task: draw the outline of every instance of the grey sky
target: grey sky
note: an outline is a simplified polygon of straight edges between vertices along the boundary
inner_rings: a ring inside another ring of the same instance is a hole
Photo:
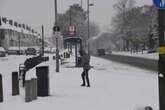
[[[45,32],[47,36],[50,36],[52,32],[52,25],[54,21],[54,0],[0,0],[0,16],[5,16],[21,23],[24,23],[29,25],[33,28],[39,31],[41,31],[40,30],[39,26],[43,24],[45,27]],[[111,18],[113,15],[114,14],[113,5],[117,0],[90,0],[91,3],[95,3],[93,7],[90,7],[90,20],[93,21],[94,21],[100,25],[102,29],[110,24]],[[65,12],[68,8],[70,4],[71,5],[74,3],[80,3],[81,0],[58,0],[58,11],[61,13]],[[136,0],[138,5],[151,4],[152,4],[152,0]],[[85,2],[88,0],[83,0],[83,8],[86,10],[87,3]]]

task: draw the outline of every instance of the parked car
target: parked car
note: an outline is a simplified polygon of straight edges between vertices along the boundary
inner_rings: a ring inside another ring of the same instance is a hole
[[[34,48],[27,48],[25,52],[27,56],[28,55],[36,55],[37,53],[36,49]]]
[[[48,48],[44,48],[44,53],[51,53],[51,48],[47,47]]]
[[[51,48],[51,53],[54,54],[56,53],[56,48]]]
[[[6,57],[6,52],[4,48],[2,47],[0,47],[0,57]]]
[[[155,49],[149,49],[147,53],[154,53],[158,51]]]
[[[17,47],[9,47],[7,51],[8,55],[19,55],[19,48]]]
[[[99,57],[100,56],[105,55],[105,49],[97,49],[97,53]]]

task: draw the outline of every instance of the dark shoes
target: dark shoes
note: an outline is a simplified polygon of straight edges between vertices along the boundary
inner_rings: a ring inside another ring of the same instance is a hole
[[[81,84],[82,87],[86,86],[85,84]],[[88,86],[86,87],[90,87],[90,85],[86,85]]]
[[[85,84],[81,84],[81,86],[85,86]]]

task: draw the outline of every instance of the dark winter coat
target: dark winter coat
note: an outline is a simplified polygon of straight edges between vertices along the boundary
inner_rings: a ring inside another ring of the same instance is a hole
[[[88,54],[87,55],[85,51],[81,51],[81,56],[83,69],[90,69],[90,56]]]

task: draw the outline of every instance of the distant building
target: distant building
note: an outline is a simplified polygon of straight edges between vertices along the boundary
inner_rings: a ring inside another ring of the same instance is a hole
[[[19,23],[12,20],[8,20],[8,19],[4,17],[0,17],[0,47],[5,47],[3,48],[7,49],[11,46],[18,46],[20,42],[20,46],[36,46],[40,45],[39,34],[32,29],[28,26],[27,27],[29,28],[25,28],[25,24],[19,24]]]

